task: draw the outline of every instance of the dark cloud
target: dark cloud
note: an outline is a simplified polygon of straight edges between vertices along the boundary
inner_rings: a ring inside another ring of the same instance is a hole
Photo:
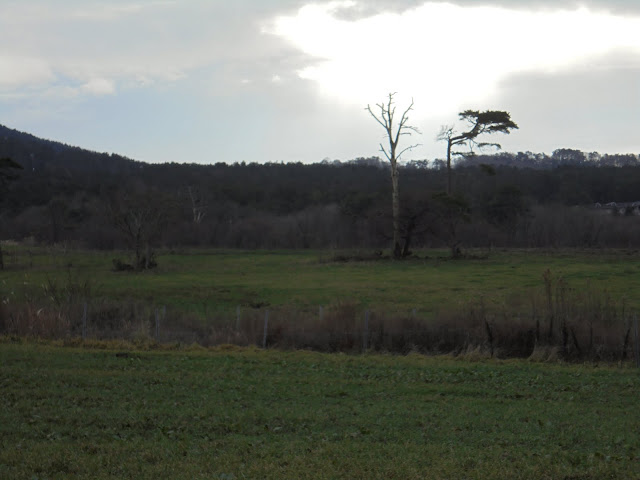
[[[586,7],[593,10],[603,10],[618,14],[635,14],[640,15],[640,3],[636,0],[530,0],[454,0],[452,3],[464,6],[476,6],[480,5],[495,6],[499,6],[507,8],[532,9],[577,9],[581,7]]]
[[[421,6],[426,2],[423,0],[399,0],[395,1],[383,0],[369,0],[365,2],[360,2],[356,6],[349,8],[345,8],[339,9],[336,13],[336,17],[346,20],[356,20],[376,15],[382,13],[401,13],[409,9]]]
[[[608,69],[583,69],[570,72],[551,74],[532,73],[513,76],[501,83],[499,94],[495,99],[495,106],[511,111],[513,117],[520,127],[519,131],[504,142],[505,150],[513,149],[512,145],[531,145],[527,149],[548,152],[560,147],[577,148],[585,151],[640,153],[640,139],[636,136],[640,128],[640,82],[640,65],[633,67],[620,67]]]
[[[640,15],[640,0],[614,0],[610,1],[604,0],[449,0],[445,1],[435,0],[368,0],[353,8],[343,9],[337,12],[337,17],[349,20],[353,20],[378,14],[384,12],[400,13],[427,3],[450,3],[456,5],[469,7],[474,6],[497,6],[512,9],[523,9],[530,10],[547,9],[551,10],[566,9],[577,9],[581,7],[586,7],[593,10],[608,11],[615,14],[630,15]]]

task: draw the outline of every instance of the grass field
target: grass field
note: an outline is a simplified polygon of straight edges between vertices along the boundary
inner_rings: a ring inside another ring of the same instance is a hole
[[[640,251],[494,251],[484,259],[447,260],[445,251],[418,252],[420,258],[400,262],[391,260],[346,262],[333,261],[335,253],[307,251],[232,251],[210,250],[160,254],[158,270],[139,274],[111,271],[113,252],[84,252],[4,246],[7,268],[2,274],[0,287],[6,294],[23,295],[39,290],[48,282],[64,284],[71,275],[74,281],[89,284],[92,295],[116,299],[133,298],[197,313],[204,316],[206,312],[229,311],[236,307],[261,305],[305,307],[350,302],[359,306],[394,313],[416,310],[426,316],[473,299],[483,298],[497,305],[521,296],[526,304],[530,296],[543,290],[542,275],[547,268],[557,277],[561,277],[575,290],[591,289],[606,293],[617,300],[624,298],[628,308],[640,310]]]
[[[356,356],[230,348],[211,350],[148,351],[64,348],[52,344],[14,343],[0,340],[0,479],[104,479],[108,478],[171,479],[553,479],[640,479],[640,380],[637,369],[587,365],[540,364],[523,361],[470,362],[446,357],[364,355]]]

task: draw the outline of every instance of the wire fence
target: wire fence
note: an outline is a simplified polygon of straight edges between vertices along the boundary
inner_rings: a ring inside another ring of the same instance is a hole
[[[183,344],[198,344],[204,347],[225,344],[285,349],[306,349],[327,352],[361,353],[374,351],[404,354],[411,352],[430,354],[474,354],[489,357],[513,357],[545,359],[631,361],[640,367],[640,341],[637,315],[628,315],[613,322],[609,320],[600,323],[584,320],[522,316],[493,315],[485,312],[468,312],[464,315],[436,318],[420,317],[415,309],[406,315],[388,315],[347,304],[326,308],[320,306],[314,311],[289,308],[243,308],[239,306],[234,310],[207,319],[165,307],[131,304],[125,309],[115,304],[80,302],[63,308],[25,306],[2,311],[0,318],[0,332],[9,335],[55,338],[73,338],[103,340],[123,340],[136,343]],[[553,329],[548,329],[552,320],[556,320]]]

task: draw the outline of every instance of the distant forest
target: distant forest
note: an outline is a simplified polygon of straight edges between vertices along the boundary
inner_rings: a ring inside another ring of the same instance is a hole
[[[193,246],[244,248],[363,248],[386,251],[390,245],[391,193],[388,162],[377,157],[315,163],[185,164],[147,164],[112,154],[98,153],[42,139],[0,125],[0,158],[9,158],[21,165],[16,178],[2,185],[0,201],[0,239],[101,249],[130,248],[140,257],[151,248]],[[637,154],[611,155],[559,148],[551,156],[529,152],[480,154],[458,160],[453,171],[453,196],[444,196],[448,176],[442,160],[406,162],[400,169],[400,188],[405,249],[424,247],[450,247],[454,253],[473,247],[609,247],[637,248],[640,244],[640,216],[635,202],[640,201],[640,160]],[[212,162],[216,161],[212,146]]]

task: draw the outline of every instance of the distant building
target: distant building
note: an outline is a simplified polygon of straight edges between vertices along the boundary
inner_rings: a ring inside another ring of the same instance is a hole
[[[596,203],[591,207],[605,214],[609,214],[624,215],[630,216],[631,215],[640,216],[640,201],[636,201],[632,202],[611,202],[604,204]]]

